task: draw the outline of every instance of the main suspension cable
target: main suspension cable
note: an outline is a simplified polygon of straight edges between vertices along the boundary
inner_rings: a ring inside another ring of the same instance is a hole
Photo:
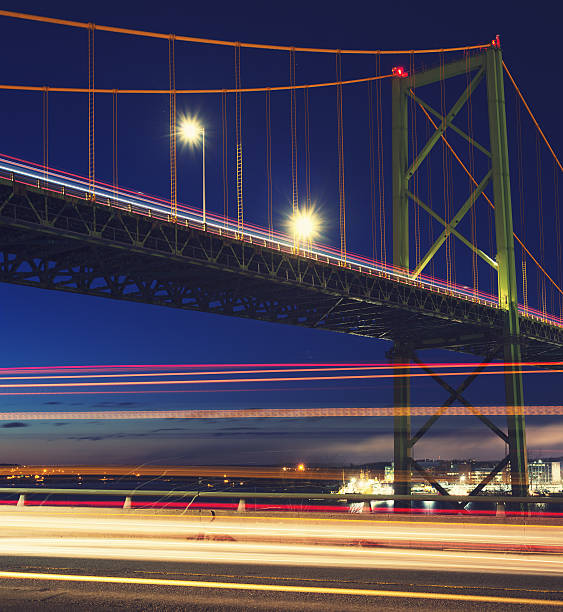
[[[280,45],[238,42],[179,35],[174,35],[175,39],[179,41],[212,45],[283,51],[291,52],[293,50],[299,52],[322,53],[334,54],[335,53],[365,55],[391,55],[412,53],[417,54],[455,52],[461,51],[485,49],[491,46],[491,43],[456,47],[413,50],[342,50],[325,48],[305,47],[297,47]],[[0,16],[78,28],[89,28],[90,24],[76,21],[59,19],[5,10],[0,10]],[[95,30],[150,38],[167,39],[172,35],[148,31],[92,24]]]
[[[341,85],[347,85],[356,84],[392,78],[393,74],[386,74],[341,81],[301,84],[303,85],[267,86],[248,88],[225,88],[203,89],[176,89],[175,94],[198,94],[237,93],[248,93],[272,91],[283,91],[303,89],[331,87]],[[119,94],[162,94],[171,95],[172,89],[120,89],[98,88],[59,87],[37,86],[6,84],[0,84],[0,90],[17,91],[46,91],[60,93],[81,93],[112,94],[115,92]]]
[[[535,126],[545,143],[555,160],[560,170],[563,172],[563,166],[550,144],[526,101],[523,96],[514,79],[503,60],[503,66],[509,78],[517,93],[529,114]]]

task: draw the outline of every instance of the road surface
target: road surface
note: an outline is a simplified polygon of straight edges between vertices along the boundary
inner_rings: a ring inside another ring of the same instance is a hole
[[[524,610],[563,609],[563,555],[559,553],[525,553],[479,550],[478,543],[493,540],[503,545],[558,546],[563,536],[563,525],[527,526],[478,523],[360,520],[292,520],[279,518],[187,516],[128,513],[47,510],[35,509],[3,510],[0,514],[0,598],[2,610],[189,610],[433,610]],[[439,549],[427,547],[439,538],[444,541]],[[415,548],[399,548],[409,541]],[[465,550],[454,548],[462,540]]]

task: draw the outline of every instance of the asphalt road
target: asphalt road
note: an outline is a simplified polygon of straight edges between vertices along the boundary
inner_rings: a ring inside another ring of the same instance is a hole
[[[106,512],[9,509],[0,512],[0,611],[9,610],[207,610],[411,610],[538,610],[563,608],[563,555],[560,551],[563,525],[513,525],[477,523],[367,520],[262,518],[249,516],[211,517]],[[542,552],[526,553],[513,547],[518,544],[542,547]],[[494,541],[495,551],[482,547]]]
[[[560,576],[534,575],[530,576],[490,573],[440,571],[432,569],[414,571],[382,567],[366,569],[334,568],[329,567],[191,562],[187,563],[28,557],[1,557],[0,571],[92,577],[118,577],[135,581],[148,580],[149,584],[132,584],[0,578],[1,610],[89,611],[138,610],[156,611],[179,610],[210,611],[228,610],[237,611],[310,611],[405,610],[446,611],[469,610],[490,611],[558,609],[563,606],[563,583]],[[168,580],[207,583],[207,587],[190,585],[170,586],[149,583],[163,579]],[[234,590],[228,584],[253,585],[249,590]],[[301,592],[276,591],[272,588],[301,587]],[[322,591],[335,588],[345,590],[337,594]],[[527,603],[513,603],[523,600],[532,600]]]

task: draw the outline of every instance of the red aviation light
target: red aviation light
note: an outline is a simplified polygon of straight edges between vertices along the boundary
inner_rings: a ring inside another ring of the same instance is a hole
[[[497,34],[495,38],[491,41],[492,46],[498,48],[500,48],[500,36]]]
[[[392,67],[392,75],[394,76],[403,78],[408,76],[408,72],[402,66]]]

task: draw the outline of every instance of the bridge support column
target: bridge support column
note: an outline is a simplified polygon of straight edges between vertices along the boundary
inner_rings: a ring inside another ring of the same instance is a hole
[[[525,432],[525,418],[523,413],[524,399],[522,376],[520,365],[508,365],[512,364],[519,364],[521,360],[521,351],[517,336],[513,336],[510,332],[514,327],[508,321],[507,328],[507,336],[504,349],[505,371],[505,386],[506,406],[509,411],[507,415],[507,427],[510,463],[511,489],[514,496],[524,497],[528,496],[528,473],[527,452]]]
[[[395,376],[393,380],[394,420],[394,495],[410,495],[411,491],[412,457],[410,404],[410,371],[408,367],[404,368],[399,367],[392,370]],[[409,364],[412,358],[410,349],[400,344],[396,343],[394,347],[388,356],[393,365],[402,364]],[[395,501],[395,508],[410,508],[410,501]]]
[[[409,270],[409,219],[408,180],[406,176],[408,161],[409,130],[407,97],[402,82],[402,77],[397,75],[392,80],[392,169],[393,191],[393,265],[404,270]],[[410,373],[408,368],[396,368],[394,374],[394,495],[410,495],[412,462],[410,402]],[[393,365],[411,362],[412,351],[409,346],[397,339],[388,356]],[[410,501],[395,502],[395,508],[410,508]]]
[[[504,340],[505,382],[506,405],[508,410],[507,423],[512,495],[517,496],[528,496],[528,471],[523,408],[524,402],[522,376],[519,365],[521,361],[517,284],[514,245],[507,134],[502,55],[499,43],[487,50],[486,65],[487,90],[493,185],[498,272],[498,286],[499,304],[505,311]]]

